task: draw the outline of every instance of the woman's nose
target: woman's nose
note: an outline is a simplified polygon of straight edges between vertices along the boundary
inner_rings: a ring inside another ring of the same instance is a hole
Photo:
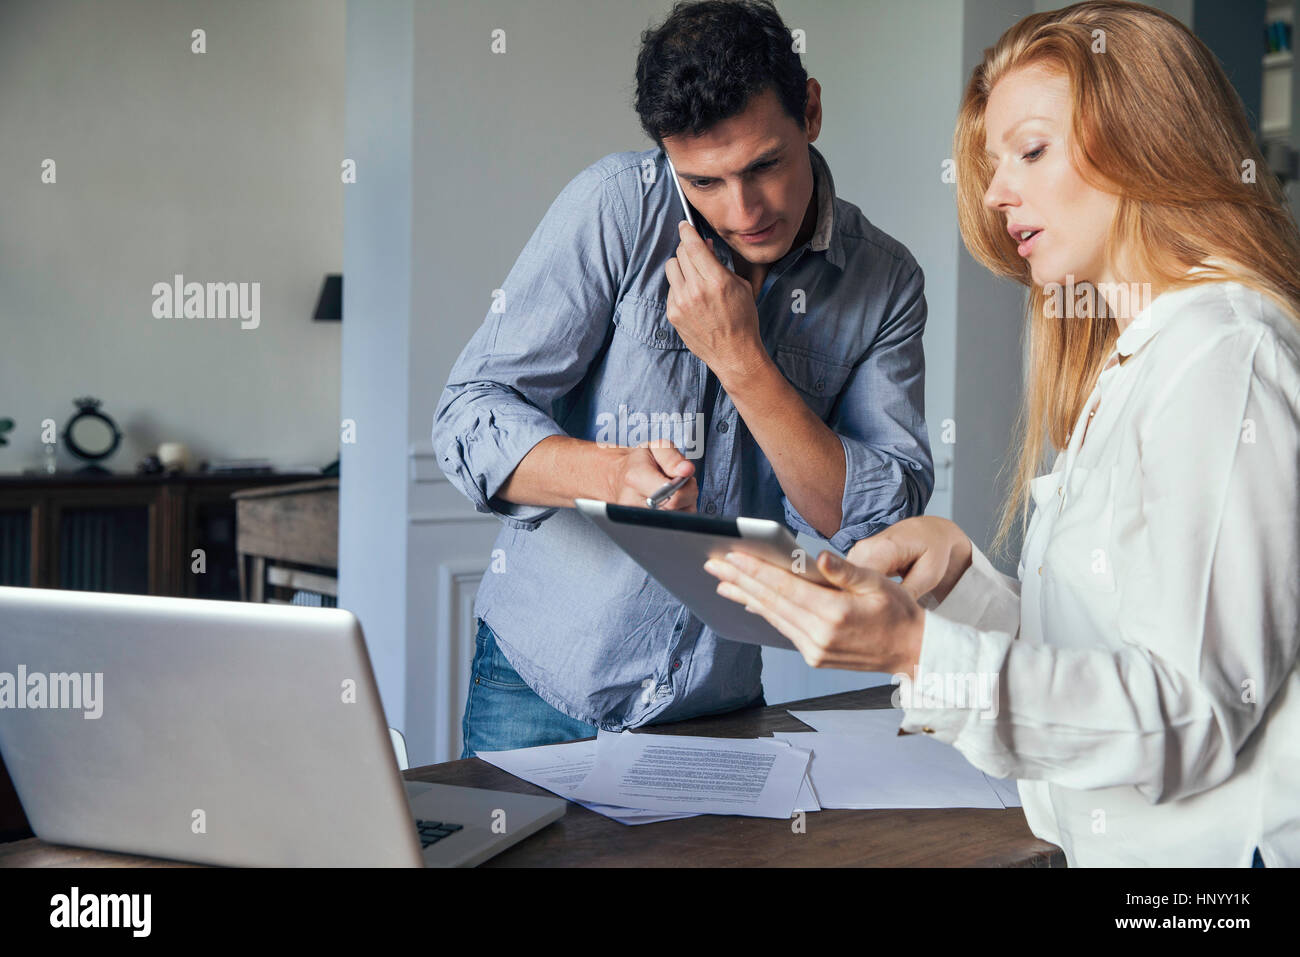
[[[1013,206],[1018,204],[1018,196],[1010,187],[1002,173],[996,171],[984,195],[984,203],[990,209],[996,212],[1007,206]]]

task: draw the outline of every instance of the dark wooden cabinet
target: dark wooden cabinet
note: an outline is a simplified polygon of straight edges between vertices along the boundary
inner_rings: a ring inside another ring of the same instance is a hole
[[[274,487],[320,477],[311,473],[223,475],[188,473],[157,475],[67,473],[48,476],[0,476],[0,584],[171,596],[239,600],[239,583],[235,535],[235,491]]]

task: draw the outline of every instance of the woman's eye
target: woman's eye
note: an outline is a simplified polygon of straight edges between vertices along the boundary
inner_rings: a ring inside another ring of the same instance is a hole
[[[1031,152],[1023,155],[1022,158],[1027,161],[1032,162],[1038,159],[1047,147],[1041,147]]]

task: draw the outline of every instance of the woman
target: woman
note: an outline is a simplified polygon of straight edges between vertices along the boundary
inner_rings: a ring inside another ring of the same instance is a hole
[[[964,94],[955,137],[960,228],[968,248],[988,269],[1029,286],[1029,365],[1014,477],[995,544],[1028,519],[1017,580],[1002,576],[954,523],[935,517],[910,518],[855,546],[846,561],[824,552],[817,566],[836,588],[813,585],[780,568],[741,555],[707,564],[721,593],[761,615],[790,638],[811,665],[906,674],[918,693],[922,676],[971,676],[996,683],[997,704],[904,695],[902,730],[928,733],[953,745],[985,773],[1016,778],[1032,832],[1064,848],[1069,865],[1300,865],[1300,516],[1300,238],[1277,183],[1257,153],[1239,100],[1209,49],[1166,13],[1133,3],[1091,2],[1022,18],[986,55]],[[1036,478],[1047,439],[1056,455],[1050,472]]]

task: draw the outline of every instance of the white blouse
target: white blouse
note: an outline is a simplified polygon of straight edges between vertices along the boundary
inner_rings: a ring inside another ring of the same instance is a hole
[[[944,601],[927,611],[919,666],[925,675],[983,677],[999,690],[996,709],[972,696],[912,700],[900,728],[949,742],[986,774],[1016,778],[1028,824],[1035,835],[1063,847],[1069,866],[1249,866],[1257,845],[1267,867],[1300,866],[1300,470],[1300,327],[1269,299],[1237,283],[1211,283],[1159,295],[1117,338],[1118,363],[1105,368],[1051,473],[1032,480],[1033,509],[1016,580],[998,573],[981,551]]]

